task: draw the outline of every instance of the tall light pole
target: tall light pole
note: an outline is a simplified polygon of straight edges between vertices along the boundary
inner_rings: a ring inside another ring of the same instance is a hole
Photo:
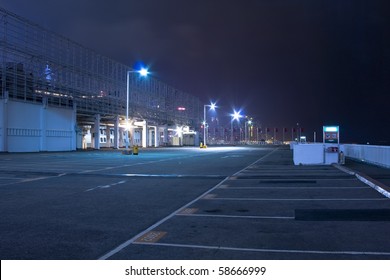
[[[243,117],[240,115],[240,111],[236,112],[238,111],[232,110],[234,111],[231,115],[232,119],[231,120],[231,143],[233,143],[233,124],[234,120],[239,120],[239,118]]]
[[[206,147],[206,137],[207,139],[206,132],[206,128],[207,124],[206,117],[206,107],[210,107],[210,110],[215,110],[216,107],[217,109],[216,103],[211,102],[211,104],[207,105],[209,104],[204,105],[204,122],[203,120],[204,130],[203,134],[204,138],[204,144]]]
[[[129,96],[130,78],[130,74],[133,73],[139,73],[141,77],[146,77],[149,73],[148,69],[144,68],[139,69],[141,70],[131,70],[127,71],[127,86],[126,111],[126,141],[125,146],[126,150],[128,150],[129,142],[129,137],[128,133],[129,125],[128,120],[129,122]]]
[[[250,131],[249,131],[252,123],[251,119],[250,119],[246,121],[245,124],[245,142],[248,142],[248,133],[249,135],[249,142],[250,140]]]

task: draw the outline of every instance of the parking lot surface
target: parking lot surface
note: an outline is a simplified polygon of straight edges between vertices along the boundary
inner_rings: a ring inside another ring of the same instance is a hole
[[[17,154],[0,154],[0,208],[2,215],[0,223],[0,259],[390,259],[390,200],[352,175],[333,166],[293,166],[292,153],[287,147],[210,147],[206,149],[192,148],[141,149],[139,156],[122,155],[119,151],[100,151],[57,153]]]

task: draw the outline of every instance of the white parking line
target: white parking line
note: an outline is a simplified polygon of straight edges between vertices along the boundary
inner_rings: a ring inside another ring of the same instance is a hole
[[[196,155],[184,156],[167,158],[158,160],[149,161],[143,162],[139,162],[132,164],[119,165],[119,166],[106,167],[101,169],[92,170],[88,170],[80,171],[79,173],[81,174],[95,172],[104,171],[122,168],[126,167],[130,167],[134,166],[151,164],[156,163],[164,162],[168,161],[173,160],[185,159],[195,157],[199,157],[207,155],[208,154],[198,154]]]
[[[374,189],[378,192],[385,196],[385,197],[390,198],[390,192],[384,189],[382,185],[382,183],[378,182],[370,177],[364,174],[359,174],[359,172],[356,172],[344,166],[341,166],[337,164],[334,164],[333,166],[338,169],[350,175],[353,175],[362,182]]]
[[[1,177],[0,175],[0,180],[23,180],[27,178],[19,177]]]
[[[286,217],[280,216],[256,216],[232,215],[221,215],[201,214],[184,214],[180,213],[176,215],[178,216],[182,216],[197,217],[201,217],[220,218],[230,218],[234,219],[238,218],[243,219],[295,219],[295,217],[291,217],[285,216]]]
[[[265,187],[232,187],[226,186],[222,187],[221,185],[221,188],[228,189],[284,189],[297,190],[306,189],[310,190],[327,189],[337,190],[342,189],[350,189],[354,190],[359,189],[370,189],[370,187],[353,187],[355,186],[349,187],[305,187],[300,186],[292,187]]]
[[[17,181],[16,182],[12,182],[4,184],[0,185],[2,186],[5,186],[17,184],[23,183],[36,181],[48,179],[52,178],[56,178],[61,177],[67,175],[67,173],[64,173],[53,176],[46,176],[31,178],[26,179]]]
[[[388,198],[374,198],[370,199],[360,198],[327,198],[319,199],[310,198],[284,199],[277,198],[277,199],[256,198],[227,198],[215,197],[213,198],[208,198],[211,200],[217,200],[238,201],[379,201],[388,200]]]
[[[230,176],[228,176],[216,185],[190,202],[173,212],[161,220],[157,222],[145,230],[128,240],[124,242],[112,250],[108,252],[99,258],[99,260],[104,260],[109,258],[132,244],[139,238],[144,235],[148,232],[151,231],[167,221],[168,220],[174,217],[179,213],[202,198],[216,189],[226,181],[230,179]],[[255,164],[277,151],[278,149],[273,150],[251,164],[232,175],[233,176],[240,173],[247,168]]]
[[[118,184],[123,184],[127,181],[124,180],[122,181],[121,181],[114,183],[106,185],[103,185],[88,189],[83,192],[88,192],[93,191],[99,189],[104,189],[109,188],[113,186],[120,185]]]
[[[273,249],[249,248],[228,247],[222,246],[193,245],[189,244],[183,244],[161,243],[154,243],[138,242],[134,242],[134,244],[141,245],[157,246],[172,247],[186,248],[199,249],[220,250],[224,250],[245,252],[249,252],[272,253],[290,253],[297,254],[295,253],[306,254],[316,254],[339,255],[369,255],[386,256],[390,256],[390,252],[383,252],[361,251],[333,251],[311,250],[295,250]]]

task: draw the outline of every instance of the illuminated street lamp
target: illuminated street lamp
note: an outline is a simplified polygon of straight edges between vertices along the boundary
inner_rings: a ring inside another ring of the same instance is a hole
[[[245,131],[244,138],[246,143],[248,140],[248,134],[249,134],[249,139],[250,141],[250,133],[249,133],[248,132],[248,128],[250,131],[250,127],[252,123],[252,120],[250,119],[246,121],[245,124],[245,129],[244,133]]]
[[[216,107],[217,109],[216,103],[211,102],[211,104],[207,105],[208,104],[204,105],[204,119],[203,123],[204,127],[204,134],[203,132],[204,140],[204,144],[206,147],[206,128],[207,124],[206,117],[206,107],[210,107],[210,110],[215,110]]]
[[[243,116],[240,113],[240,111],[236,112],[238,111],[232,110],[234,111],[232,115],[231,113],[232,120],[231,118],[231,141],[233,144],[234,139],[233,141],[233,124],[234,120],[238,120]]]
[[[128,150],[129,138],[128,133],[129,125],[128,120],[129,122],[129,116],[128,118],[129,112],[129,93],[130,73],[139,73],[141,77],[146,77],[149,73],[148,69],[146,68],[142,68],[139,70],[131,70],[127,71],[127,90],[126,109],[126,146],[126,150]]]

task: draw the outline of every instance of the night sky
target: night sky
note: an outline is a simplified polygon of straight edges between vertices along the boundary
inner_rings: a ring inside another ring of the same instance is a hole
[[[390,1],[386,0],[227,0],[62,0],[0,0],[0,6],[120,62],[131,66],[137,61],[142,61],[149,65],[154,76],[159,80],[198,97],[206,104],[211,100],[218,101],[220,118],[236,109],[242,109],[242,113],[251,116],[264,127],[292,129],[298,122],[311,142],[314,130],[321,136],[323,125],[340,125],[341,141],[351,143],[390,144]]]

